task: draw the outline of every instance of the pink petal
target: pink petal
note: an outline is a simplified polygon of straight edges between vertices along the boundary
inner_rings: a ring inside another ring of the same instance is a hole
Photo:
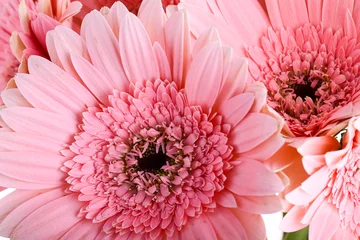
[[[15,79],[17,86],[22,94],[30,103],[33,107],[65,115],[67,114],[77,116],[86,109],[82,102],[77,101],[77,99],[71,98],[67,92],[57,86],[50,85],[45,81],[41,79],[31,75],[25,74],[18,74]]]
[[[68,143],[73,140],[73,135],[79,131],[77,127],[78,123],[77,120],[70,117],[38,109],[22,107],[14,107],[10,108],[7,108],[1,111],[0,114],[3,119],[13,130],[17,132],[28,133],[48,137],[64,143]]]
[[[281,192],[284,188],[283,184],[281,180],[276,174],[271,172],[265,168],[264,164],[254,160],[246,159],[241,161],[238,165],[234,166],[227,174],[228,179],[225,183],[225,185],[229,190],[238,195],[249,196],[253,196],[272,195],[276,193]]]
[[[239,124],[232,129],[230,137],[231,143],[234,147],[235,153],[241,153],[246,152],[254,148],[263,142],[275,133],[279,129],[278,123],[275,118],[265,114],[259,113],[249,113]],[[254,129],[258,129],[255,132]]]
[[[215,211],[215,212],[206,214],[208,219],[212,225],[214,230],[215,230],[217,237],[217,239],[239,239],[244,240],[248,239],[246,235],[246,233],[238,219],[237,219],[231,211],[225,208],[219,207],[217,207]]]
[[[208,30],[203,32],[196,41],[192,51],[192,57],[196,56],[197,53],[203,48],[209,44],[213,42],[221,42],[221,39],[218,32],[216,28],[212,27],[211,26]]]
[[[301,229],[306,227],[307,225],[301,223],[301,220],[304,216],[307,210],[306,207],[300,206],[294,206],[285,216],[282,221],[280,227],[282,231],[287,232],[292,232],[297,231]]]
[[[304,24],[309,22],[306,4],[304,0],[299,1],[297,0],[278,0],[281,14],[282,21],[285,27],[297,28],[304,25]]]
[[[34,239],[48,239],[70,228],[82,219],[76,216],[78,215],[80,209],[84,204],[78,200],[76,194],[72,194],[57,199],[46,204],[41,207],[32,213],[21,222],[16,228],[13,233],[12,237],[18,239],[27,239],[28,236],[30,236]]]
[[[284,27],[283,21],[281,16],[280,7],[278,0],[265,0],[268,13],[272,27],[276,30],[280,30],[283,26]]]
[[[319,206],[319,207],[312,219],[310,223],[309,232],[309,239],[317,240],[330,239],[332,236],[340,226],[340,217],[338,211],[334,205],[325,201]]]
[[[76,99],[81,102],[85,105],[93,106],[99,103],[96,100],[86,88],[75,79],[63,70],[47,60],[43,58],[36,56],[31,56],[28,61],[29,70],[30,74],[38,77],[49,82],[49,83],[57,86],[65,91],[70,96]]]
[[[224,207],[231,208],[235,208],[237,207],[236,200],[234,196],[234,194],[229,191],[225,189],[219,193],[215,195],[214,200],[220,205]]]
[[[320,137],[317,137],[307,138],[302,145],[298,148],[298,152],[304,156],[309,155],[317,155],[324,154],[329,151],[338,150],[340,147],[340,143],[334,137],[330,136],[324,136]]]
[[[33,183],[22,181],[12,178],[9,177],[2,174],[0,174],[0,179],[1,185],[8,188],[25,189],[46,189],[53,188],[57,186],[57,184],[43,184]]]
[[[279,211],[282,209],[282,205],[280,200],[278,196],[272,195],[274,196],[236,196],[236,202],[238,206],[238,209],[245,212],[257,214],[265,214],[274,213]]]
[[[80,221],[68,231],[65,235],[60,238],[60,240],[77,239],[95,239],[99,234],[102,230],[102,228],[103,224],[99,223],[94,223],[90,220],[86,219]]]
[[[214,104],[219,92],[221,84],[221,75],[223,68],[223,58],[222,51],[221,47],[219,43],[212,43],[207,46],[200,51],[195,57],[189,69],[185,84],[185,91],[187,95],[188,100],[191,105],[200,105],[204,109],[209,110]]]
[[[184,12],[178,11],[167,21],[164,27],[165,42],[166,48],[166,54],[168,58],[171,68],[172,76],[172,80],[176,83],[178,87],[183,88],[186,74],[190,61],[191,54],[190,41],[190,34],[189,25],[187,17]]]
[[[60,170],[67,158],[61,156],[50,153],[42,152],[2,152],[0,158],[0,173],[5,175],[22,181],[26,181],[35,183],[54,184],[58,184],[59,185],[64,184],[64,180],[66,176],[66,174]]]
[[[232,209],[233,214],[237,217],[246,233],[247,237],[247,239],[252,240],[262,240],[266,239],[266,232],[264,223],[262,218],[260,215],[254,214],[246,213],[238,209]]]
[[[82,4],[80,2],[76,1],[69,3],[69,5],[66,9],[61,16],[61,19],[60,17],[59,22],[62,22],[71,17],[75,15],[80,12],[81,8],[82,8]]]
[[[310,155],[312,156],[304,156],[302,159],[303,165],[306,172],[311,175],[312,174],[317,171],[322,167],[326,165],[325,155],[320,155],[316,156]]]
[[[110,27],[101,13],[97,11],[93,11],[86,16],[83,21],[81,31],[81,35],[84,37],[86,44],[92,63],[105,77],[111,81],[113,86],[120,91],[124,91],[127,87],[129,82],[126,77],[121,61],[120,56],[119,43],[113,33]],[[134,53],[133,50],[129,52]]]
[[[156,58],[158,66],[159,66],[160,78],[165,80],[166,78],[167,80],[171,79],[171,69],[165,52],[158,42],[157,44],[157,41],[154,45],[154,51]]]
[[[223,102],[219,109],[221,115],[225,118],[226,122],[232,126],[233,127],[237,125],[248,113],[254,102],[255,98],[254,94],[250,93],[244,93],[236,96]]]
[[[145,80],[153,80],[159,78],[159,71],[154,52],[148,35],[146,31],[138,18],[131,14],[127,14],[124,18],[121,25],[120,34],[120,51],[122,63],[126,73],[129,80],[133,82],[142,82]]]
[[[322,15],[322,22],[324,26],[324,29],[331,28],[334,30],[336,30],[342,27],[343,27],[344,22],[346,17],[347,8],[351,13],[353,9],[353,0],[324,0],[323,2]]]
[[[309,20],[312,25],[316,26],[320,24],[322,17],[322,4],[323,0],[307,0],[307,3],[306,1],[308,8]]]
[[[36,210],[46,204],[52,201],[65,195],[65,189],[60,188],[53,190],[40,194],[35,191],[30,191],[37,194],[33,196],[33,197],[20,204],[18,204],[16,208],[9,214],[6,217],[1,223],[0,228],[0,234],[6,237],[10,237],[13,231],[19,224],[21,222],[29,215]]]
[[[119,38],[120,26],[123,19],[127,13],[129,13],[128,9],[124,6],[121,2],[117,1],[112,6],[105,17],[114,34],[117,39]]]
[[[209,220],[206,216],[205,214],[201,214],[198,218],[189,218],[187,222],[180,232],[179,236],[177,236],[181,238],[177,239],[178,238],[174,237],[174,240],[190,239],[198,239],[215,240],[217,239],[216,234],[214,230],[214,228]]]
[[[356,26],[354,20],[352,16],[352,13],[347,9],[345,21],[344,26],[344,33],[348,38],[349,39],[356,38],[357,36],[357,31]]]
[[[315,173],[311,175],[308,179],[301,184],[301,188],[308,193],[315,196],[319,194],[326,187],[328,182],[329,182],[329,174],[330,172],[328,168],[327,167],[323,167]]]
[[[312,195],[303,190],[301,187],[298,187],[291,191],[290,193],[286,194],[285,198],[290,204],[299,205],[304,205],[308,204],[316,198],[317,196]]]
[[[6,89],[1,93],[1,97],[6,107],[12,107],[16,106],[27,107],[31,107],[31,105],[24,97],[17,88],[8,88],[10,89]]]

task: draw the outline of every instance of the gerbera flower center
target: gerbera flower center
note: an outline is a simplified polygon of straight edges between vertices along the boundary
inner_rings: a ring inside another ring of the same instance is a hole
[[[349,39],[343,36],[342,30],[333,33],[331,29],[324,30],[321,26],[316,27],[306,23],[304,26],[295,30],[288,28],[275,32],[269,29],[269,36],[262,39],[262,49],[250,48],[248,53],[258,67],[252,70],[254,76],[260,76],[257,80],[262,81],[268,89],[268,104],[284,117],[290,129],[295,136],[315,136],[327,124],[334,113],[352,101],[360,87],[356,82],[360,78],[359,61],[355,61],[358,57],[354,54],[360,47],[356,43],[356,39]]]
[[[189,106],[184,90],[178,90],[176,84],[165,81],[157,80],[155,82],[147,81],[144,86],[140,84],[131,87],[128,93],[115,91],[109,98],[110,105],[101,109],[97,107],[90,107],[83,115],[83,124],[79,127],[84,130],[77,135],[70,149],[76,156],[66,164],[68,175],[67,182],[71,185],[70,190],[81,193],[78,199],[87,203],[80,213],[96,222],[106,221],[103,229],[108,233],[128,234],[132,232],[143,234],[154,240],[163,233],[171,237],[175,230],[181,230],[188,218],[200,216],[204,211],[212,211],[216,206],[214,196],[223,190],[226,179],[225,173],[233,167],[230,163],[233,147],[229,145],[227,135],[230,129],[228,125],[224,124],[221,116],[214,114],[210,117],[202,111],[201,106]]]
[[[155,144],[151,143],[148,147],[142,157],[139,157],[138,161],[138,165],[139,169],[144,171],[157,173],[161,168],[163,166],[167,163],[169,159],[166,154],[164,154],[160,148],[158,152],[157,153]]]

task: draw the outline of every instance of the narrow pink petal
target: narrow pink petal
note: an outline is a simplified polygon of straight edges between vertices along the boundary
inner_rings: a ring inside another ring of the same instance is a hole
[[[324,0],[323,2],[322,15],[322,22],[324,26],[325,29],[330,28],[334,29],[332,30],[337,30],[342,27],[345,21],[347,10],[348,8],[351,13],[353,11],[353,7],[354,1],[352,0]]]
[[[233,97],[241,93],[243,93],[246,83],[248,74],[248,63],[247,59],[244,59],[241,58],[237,59],[233,59],[232,64],[230,67],[229,72],[226,79],[225,79],[219,94],[218,98],[223,100],[224,101]]]
[[[14,107],[10,108],[7,108],[1,111],[0,114],[3,119],[13,130],[17,132],[28,133],[48,137],[64,143],[68,143],[72,141],[74,134],[78,132],[78,121],[70,117],[38,109],[22,107]]]
[[[48,189],[52,188],[57,187],[58,184],[46,184],[32,183],[18,180],[7,176],[2,174],[0,174],[0,181],[2,186],[9,188],[23,189],[27,190],[34,189]]]
[[[319,170],[322,167],[326,165],[326,160],[324,155],[320,155],[316,156],[313,155],[309,156],[304,156],[302,159],[303,165],[306,172],[311,175],[312,174]]]
[[[179,86],[177,87],[183,88],[186,74],[190,61],[191,55],[190,34],[189,25],[187,17],[184,12],[178,11],[167,21],[164,27],[165,43],[166,47],[165,51],[169,61],[169,63],[172,68],[171,70],[172,74],[172,80]]]
[[[327,167],[323,167],[315,173],[313,174],[306,180],[301,184],[301,187],[303,190],[311,195],[316,196],[320,194],[327,185],[329,178],[330,171]]]
[[[216,233],[217,237],[217,239],[237,239],[246,240],[248,239],[246,235],[246,233],[238,219],[235,216],[231,211],[225,208],[221,207],[217,207],[215,211],[212,213],[207,213],[206,215]]]
[[[127,13],[129,13],[128,9],[124,6],[121,2],[117,1],[112,6],[105,17],[114,34],[117,39],[119,38],[120,28],[121,22]]]
[[[69,4],[66,9],[62,14],[60,20],[59,18],[59,22],[62,22],[71,17],[75,15],[80,12],[81,8],[82,8],[82,4],[78,1],[74,1]]]
[[[360,30],[360,13],[359,15],[360,11],[360,2],[358,1],[354,1],[354,7],[352,16],[354,20],[355,24],[357,28],[357,31],[359,34]]]
[[[265,164],[269,170],[274,171],[282,170],[289,166],[291,164],[296,161],[301,162],[302,157],[297,151],[297,149],[285,143],[279,150],[266,161],[265,160]]]
[[[94,223],[90,220],[86,219],[80,221],[68,231],[65,235],[60,238],[60,240],[77,239],[95,239],[99,234],[102,230],[102,228],[103,224],[99,223]]]
[[[138,18],[136,18],[133,14],[129,14],[124,17],[121,25],[120,34],[120,49],[121,59],[126,73],[129,80],[133,82],[142,82],[145,80],[153,80],[159,78],[159,71],[155,55],[152,46],[151,42],[147,33],[144,27]]]
[[[82,102],[80,102],[76,99],[72,98],[69,94],[62,89],[57,86],[49,85],[46,81],[34,76],[26,74],[18,74],[15,78],[16,83],[18,88],[22,94],[33,107],[41,109],[66,115],[66,114],[78,116],[82,112],[86,109]]]
[[[230,124],[233,127],[243,120],[243,119],[248,113],[253,104],[255,97],[253,93],[244,93],[236,96],[223,102],[221,106],[219,108],[220,113],[225,119],[226,123]]]
[[[80,209],[84,204],[78,200],[76,194],[72,194],[57,199],[44,205],[35,211],[22,221],[16,228],[13,233],[12,237],[16,239],[27,239],[28,236],[32,236],[33,239],[48,239],[53,236],[61,232],[70,228],[82,219],[76,216],[78,215]]]
[[[36,56],[31,56],[28,61],[29,70],[30,74],[38,77],[49,82],[50,83],[55,85],[67,92],[71,97],[76,99],[81,102],[85,105],[93,106],[98,103],[88,90],[79,82],[63,70],[54,64],[43,58]]]
[[[279,211],[282,209],[282,205],[280,200],[278,196],[272,195],[274,196],[236,196],[236,200],[238,207],[239,210],[250,213],[257,214],[265,214],[274,213]]]
[[[99,99],[103,104],[108,105],[109,103],[109,95],[113,94],[115,87],[111,81],[91,64],[85,59],[80,56],[72,55],[72,61],[76,70],[81,78],[85,84],[98,100]]]
[[[216,202],[218,204],[224,207],[231,208],[236,208],[237,206],[236,200],[233,193],[229,191],[226,189],[225,189],[220,192],[220,193],[215,195],[214,199]]]
[[[59,185],[64,184],[66,174],[60,170],[66,160],[66,158],[62,156],[51,153],[41,152],[2,152],[0,158],[0,173],[5,175],[22,181],[26,181],[36,183],[53,184],[57,184]]]
[[[39,12],[38,14],[37,12],[35,19],[31,20],[30,24],[31,26],[32,33],[34,38],[34,35],[36,39],[40,44],[42,49],[46,49],[46,35],[49,31],[53,30],[56,26],[60,24],[59,22],[47,15],[41,12]]]
[[[307,0],[308,13],[309,17],[309,21],[312,25],[316,26],[320,24],[322,17],[322,8],[323,0]]]
[[[71,54],[81,55],[87,58],[89,58],[84,40],[76,33],[72,30],[67,27],[63,26],[57,26],[54,31],[50,32],[47,36],[47,42],[52,42],[49,44],[53,44],[56,52],[56,56],[53,51],[50,52],[50,56],[52,61],[54,61],[68,73],[72,75],[72,76],[76,78],[77,74],[71,62],[70,58]]]
[[[242,157],[254,159],[261,160],[265,161],[266,160],[271,160],[273,155],[275,155],[279,149],[283,146],[285,141],[284,137],[279,134],[276,133],[273,135],[265,141],[256,147],[246,152],[240,154],[241,158]],[[273,163],[272,168],[272,169],[276,171],[279,171],[282,166],[276,166]],[[267,167],[271,164],[266,161],[265,164]]]
[[[283,184],[281,180],[276,174],[271,172],[265,168],[264,164],[254,160],[246,159],[241,161],[238,165],[234,166],[227,174],[228,180],[224,183],[227,189],[238,195],[247,196],[253,196],[272,195],[281,192],[284,188]]]
[[[252,1],[240,0],[236,1],[228,0],[217,1],[220,10],[225,19],[229,24],[234,26],[238,31],[241,36],[240,39],[244,39],[246,45],[251,45],[258,44],[260,37],[265,34],[270,23],[266,13],[259,4],[258,1]]]
[[[170,80],[172,75],[171,73],[171,69],[165,52],[158,42],[157,44],[157,41],[154,45],[154,52],[156,57],[157,63],[159,67],[160,77],[161,79],[166,80],[164,79]]]
[[[340,217],[337,208],[331,203],[326,202],[328,201],[324,201],[319,207],[312,219],[310,223],[309,232],[309,239],[317,240],[330,239],[332,236],[336,231],[340,224]]]
[[[163,28],[167,19],[166,15],[163,10],[162,1],[144,0],[141,5],[139,9],[138,16],[139,18],[143,24],[149,36],[152,43],[156,42],[160,43],[161,46],[164,46],[164,28]]]
[[[214,228],[209,220],[206,216],[205,214],[201,214],[198,218],[189,218],[186,224],[182,229],[180,232],[180,239],[198,239],[215,240],[217,239],[216,234],[214,230]]]
[[[280,30],[283,26],[284,28],[283,20],[282,20],[280,8],[278,0],[265,0],[268,14],[269,16],[272,27],[276,30]]]
[[[210,27],[210,28],[202,33],[196,41],[192,51],[192,57],[193,57],[203,48],[209,44],[213,42],[221,42],[221,38],[220,37],[217,29],[213,27]]]
[[[263,109],[266,104],[267,98],[267,90],[263,84],[259,82],[255,82],[255,83],[248,84],[245,88],[245,92],[250,92],[255,94],[255,99],[254,105],[251,110],[253,112],[259,112]]]
[[[337,140],[337,139],[331,136],[320,136],[322,137],[317,137],[307,138],[302,145],[298,148],[298,152],[304,156],[309,155],[319,155],[327,153],[328,151],[332,151],[337,150],[340,148],[340,144]]]
[[[0,223],[15,209],[21,204],[41,193],[41,190],[36,191],[20,190],[15,190],[15,191],[7,195],[3,198],[0,201]],[[3,226],[1,223],[0,225],[1,229]]]
[[[326,196],[323,195],[325,194],[320,194],[311,204],[307,210],[305,215],[304,216],[301,221],[301,223],[305,224],[309,224],[312,220],[314,215],[317,211],[320,205],[327,202]]]
[[[103,16],[97,11],[93,11],[86,16],[83,21],[81,30],[81,34],[85,39],[87,48],[93,65],[105,76],[110,80],[111,80],[113,85],[120,91],[124,91],[127,87],[129,82],[126,77],[121,61],[120,56],[119,43],[115,36],[110,27]],[[127,49],[133,54],[135,53],[131,50]],[[128,31],[126,35],[130,34]],[[136,65],[137,67],[142,65]]]
[[[298,205],[304,205],[308,204],[316,198],[317,196],[312,195],[304,191],[301,187],[297,187],[289,193],[285,195],[285,199],[291,204]]]
[[[282,221],[280,227],[282,231],[287,232],[292,232],[297,231],[306,227],[307,225],[301,223],[301,220],[304,216],[307,210],[306,207],[302,206],[294,206],[285,216]]]
[[[304,24],[309,22],[306,3],[304,0],[298,1],[300,0],[278,0],[282,21],[285,27],[297,28],[304,25]]]
[[[1,93],[1,97],[6,107],[12,107],[17,106],[26,107],[30,107],[31,105],[24,97],[17,88],[8,88],[10,89],[6,89]]]
[[[30,191],[37,194],[33,196],[33,197],[20,204],[18,204],[16,208],[9,214],[6,217],[0,224],[0,234],[6,237],[10,237],[13,231],[19,224],[22,221],[29,215],[36,210],[44,205],[65,195],[65,188],[57,188],[59,189],[51,190],[41,194],[35,191]]]
[[[64,148],[63,143],[54,140],[54,139],[46,137],[35,135],[25,133],[13,132],[0,132],[0,152],[9,151],[31,151],[46,152],[55,153],[60,151]]]
[[[346,15],[344,26],[344,31],[345,37],[346,35],[349,39],[353,38],[356,38],[357,36],[357,31],[355,23],[351,13],[348,8]]]
[[[247,239],[252,240],[262,240],[266,239],[266,234],[265,225],[261,216],[257,214],[252,214],[244,212],[238,209],[231,209],[231,210],[240,222],[247,235]]]
[[[275,133],[278,129],[278,123],[275,118],[273,118],[268,115],[260,113],[250,113],[236,126],[232,129],[231,133],[230,138],[231,143],[234,147],[235,152],[238,153],[246,152],[254,148],[263,142]],[[254,129],[258,129],[255,132]]]
[[[200,105],[204,109],[209,110],[214,104],[219,92],[221,84],[223,65],[223,58],[222,51],[221,47],[219,43],[212,43],[207,46],[200,51],[195,57],[189,69],[185,84],[185,90],[188,100],[191,105]]]
[[[355,235],[351,230],[351,228],[349,228],[343,229],[339,227],[335,233],[330,239],[331,240],[356,240],[359,238],[356,236],[356,232]]]

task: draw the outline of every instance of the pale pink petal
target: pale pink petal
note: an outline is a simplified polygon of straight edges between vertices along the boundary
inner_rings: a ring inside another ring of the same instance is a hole
[[[256,99],[253,106],[251,110],[253,112],[258,112],[262,110],[266,104],[267,92],[267,90],[263,84],[259,82],[255,82],[255,83],[248,84],[245,89],[246,92],[250,92],[255,94],[255,99]]]
[[[192,63],[191,63],[185,84],[185,90],[189,103],[193,105],[199,105],[206,111],[210,109],[213,105],[218,95],[220,89],[221,83],[221,75],[223,68],[223,58],[222,51],[221,47],[219,43],[212,43],[207,46],[200,51],[195,57]]]
[[[103,16],[97,11],[93,11],[86,16],[83,21],[81,30],[81,34],[85,40],[86,44],[91,60],[92,64],[105,76],[106,76],[119,91],[124,91],[127,87],[129,82],[126,77],[121,61],[120,56],[119,43],[115,36],[110,27]],[[127,49],[133,54],[134,54],[133,50]],[[126,35],[131,35],[128,31]]]
[[[358,237],[354,235],[351,231],[351,228],[344,229],[340,228],[338,228],[334,235],[329,239],[332,240],[358,240]]]
[[[40,44],[43,49],[46,49],[46,35],[48,31],[53,30],[56,26],[60,24],[59,22],[45,14],[40,12],[36,14],[35,19],[31,20],[30,24],[32,32],[35,36],[37,40]]]
[[[1,97],[5,105],[5,106],[9,107],[18,106],[26,107],[30,107],[31,105],[22,95],[19,90],[20,89],[14,88],[8,88],[10,89],[6,89],[1,93]]]
[[[307,138],[302,145],[298,148],[298,152],[303,155],[317,155],[324,154],[329,151],[337,150],[340,148],[340,144],[337,140],[337,139],[331,136],[321,136],[323,137],[319,137]]]
[[[207,45],[213,42],[221,42],[221,38],[220,37],[217,29],[213,27],[210,27],[210,28],[202,33],[196,41],[194,47],[193,46],[192,57],[193,57],[203,48]]]
[[[304,216],[307,210],[306,207],[300,206],[294,206],[284,217],[281,223],[280,227],[282,231],[287,232],[292,232],[297,231],[306,227],[307,225],[301,223],[301,220]]]
[[[126,74],[129,80],[133,82],[142,82],[145,80],[153,80],[159,78],[159,71],[157,63],[150,39],[145,30],[144,27],[138,18],[131,14],[127,14],[124,18],[121,25],[120,34],[120,53],[123,66]]]
[[[318,196],[327,185],[329,179],[329,175],[330,171],[325,167],[323,167],[315,173],[311,175],[308,179],[301,184],[301,188],[308,193],[314,196]]]
[[[156,42],[160,43],[161,46],[164,46],[164,28],[163,28],[167,19],[166,14],[165,14],[163,9],[162,2],[161,1],[153,0],[144,0],[139,8],[138,17],[140,19],[149,35],[150,39],[152,43]]]
[[[212,213],[207,213],[206,215],[216,233],[217,237],[217,239],[237,239],[246,240],[248,239],[246,235],[245,231],[239,221],[230,210],[227,209],[222,207],[217,207],[215,211]]]
[[[82,4],[78,1],[75,1],[70,3],[62,14],[57,14],[62,16],[61,17],[59,20],[59,22],[62,22],[71,17],[75,15],[80,12],[81,8],[82,8]],[[62,1],[57,1],[60,2]]]
[[[77,72],[85,84],[96,97],[100,101],[104,104],[109,105],[109,100],[108,96],[112,94],[115,87],[111,81],[96,68],[90,63],[85,59],[80,56],[73,55],[71,58],[75,68]]]
[[[25,74],[18,74],[15,79],[17,86],[21,93],[27,100],[30,104],[36,108],[61,114],[78,116],[84,109],[84,105],[76,99],[72,98],[69,94],[62,89],[57,86],[50,85],[45,81],[37,77],[31,75]]]
[[[38,77],[49,82],[50,83],[55,85],[62,89],[66,92],[72,97],[83,103],[84,105],[88,105],[92,106],[98,103],[96,100],[86,88],[75,79],[63,70],[45,59],[37,56],[30,57],[28,62],[30,74]]]
[[[315,214],[314,215],[310,223],[309,232],[309,239],[317,240],[330,239],[335,232],[339,228],[340,220],[339,214],[337,208],[331,203],[326,202],[328,201],[324,201],[319,207]]]
[[[297,0],[278,0],[278,2],[281,14],[282,21],[285,27],[297,28],[304,25],[304,24],[309,22],[306,3],[304,0],[299,1]]]
[[[171,68],[172,76],[172,80],[180,87],[184,87],[184,83],[190,61],[191,55],[190,34],[189,25],[187,17],[185,13],[181,11],[174,13],[173,17],[170,18],[165,25],[164,29],[165,41],[166,49],[165,49]]]
[[[161,47],[159,43],[156,42],[154,45],[154,51],[156,58],[158,66],[159,66],[160,78],[166,80],[164,79],[170,80],[171,78],[171,72],[169,62],[166,56],[166,54],[162,47]]]
[[[117,39],[119,38],[120,28],[121,22],[124,16],[128,13],[129,13],[128,9],[122,4],[118,1],[113,4],[113,5],[109,10],[105,17],[114,34]]]
[[[265,225],[261,216],[256,214],[252,214],[244,212],[238,209],[233,209],[231,210],[238,219],[246,233],[247,237],[247,239],[252,240],[262,240],[266,239],[266,234]]]
[[[342,27],[345,21],[347,9],[351,12],[353,11],[353,5],[354,1],[352,0],[325,0],[323,1],[322,14],[322,22],[324,26],[325,30],[327,28],[331,28],[335,30],[336,30]]]
[[[80,208],[82,207],[83,203],[77,200],[77,194],[72,194],[57,199],[44,205],[35,211],[23,220],[16,228],[13,233],[12,237],[16,239],[25,239],[30,236],[35,239],[48,239],[55,235],[59,234],[61,232],[70,228],[82,219],[77,216]]]
[[[94,223],[90,220],[86,219],[80,221],[73,227],[63,236],[59,239],[61,240],[76,239],[95,239],[102,230],[102,225],[104,224],[98,223]]]
[[[231,169],[228,174],[228,178],[225,185],[228,189],[238,195],[251,196],[273,195],[274,194],[282,191],[284,187],[282,182],[280,178],[275,174],[266,169],[263,164],[255,160],[245,159]]]
[[[205,214],[201,214],[198,218],[189,218],[186,224],[182,229],[180,232],[180,239],[177,240],[186,239],[198,239],[215,240],[217,239],[216,234],[214,228],[209,220]]]
[[[237,206],[236,200],[233,193],[229,191],[226,189],[225,189],[221,191],[221,193],[215,195],[214,200],[220,205],[224,207],[231,208],[236,208]]]
[[[274,213],[280,211],[282,208],[282,204],[278,196],[272,195],[274,196],[236,196],[236,202],[238,206],[238,209],[245,212],[256,214],[265,214]]]
[[[226,122],[232,126],[233,127],[243,120],[243,119],[248,113],[254,102],[255,98],[254,94],[250,93],[244,93],[233,97],[223,102],[219,109],[220,114],[225,118]]]
[[[58,152],[64,148],[62,143],[54,140],[54,139],[46,137],[29,134],[16,132],[0,132],[0,152],[9,151],[35,151],[42,152],[42,151],[51,153]]]
[[[291,204],[298,205],[304,205],[308,204],[316,198],[318,196],[314,196],[309,193],[305,192],[301,187],[297,187],[299,188],[296,188],[289,193],[285,195],[285,199]]]
[[[320,24],[322,17],[322,8],[323,0],[307,0],[307,5],[309,18],[309,22],[313,25],[315,26],[319,24]]]
[[[16,132],[29,133],[37,135],[46,136],[65,143],[69,142],[73,139],[73,135],[78,131],[77,127],[78,123],[77,120],[70,117],[38,109],[22,107],[15,107],[11,108],[8,108],[1,111],[0,114],[4,121]]]
[[[66,174],[60,170],[63,164],[66,160],[66,158],[62,156],[51,153],[39,152],[27,152],[2,152],[0,158],[0,173],[5,175],[22,181],[26,181],[35,183],[54,184],[58,184],[59,185],[64,184],[64,180],[66,176]]]
[[[311,175],[312,174],[319,170],[319,169],[325,165],[326,165],[326,160],[324,156],[323,155],[313,156],[315,155],[311,155],[309,156],[305,156],[302,158],[303,166],[306,172]]]
[[[8,188],[25,189],[31,190],[38,189],[48,189],[52,188],[57,187],[57,184],[46,184],[32,183],[18,180],[7,176],[2,174],[0,174],[0,179],[1,185]]]
[[[240,153],[248,151],[254,148],[263,142],[275,133],[278,129],[278,122],[273,118],[268,115],[260,113],[250,113],[236,126],[234,128],[231,133],[230,138],[231,142],[234,146],[234,150],[236,153]],[[258,130],[254,131],[255,127]]]
[[[281,29],[284,25],[282,20],[280,8],[280,4],[279,4],[278,0],[265,0],[268,14],[270,19],[271,24],[274,29],[277,30]]]
[[[5,237],[10,237],[13,231],[18,225],[22,221],[29,215],[36,210],[46,204],[52,201],[65,195],[65,188],[59,188],[57,189],[48,191],[44,193],[33,191],[27,191],[32,192],[36,194],[31,198],[22,203],[18,203],[16,208],[10,212],[0,224],[0,234]]]
[[[345,37],[346,35],[349,39],[356,38],[357,36],[357,31],[356,26],[354,20],[352,16],[352,13],[347,9],[345,21],[344,25],[344,29]]]

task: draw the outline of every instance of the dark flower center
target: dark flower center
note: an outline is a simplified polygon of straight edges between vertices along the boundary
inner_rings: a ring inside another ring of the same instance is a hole
[[[156,150],[155,145],[150,144],[147,149],[141,158],[138,159],[138,165],[139,169],[148,172],[155,172],[161,169],[161,167],[165,165],[169,158],[166,154],[162,152],[161,147],[157,153]]]
[[[307,96],[308,97],[315,101],[317,97],[315,94],[317,89],[312,87],[310,82],[306,82],[303,84],[295,84],[293,88],[294,90],[294,95],[295,93],[297,97],[301,97],[304,101],[305,100]]]

